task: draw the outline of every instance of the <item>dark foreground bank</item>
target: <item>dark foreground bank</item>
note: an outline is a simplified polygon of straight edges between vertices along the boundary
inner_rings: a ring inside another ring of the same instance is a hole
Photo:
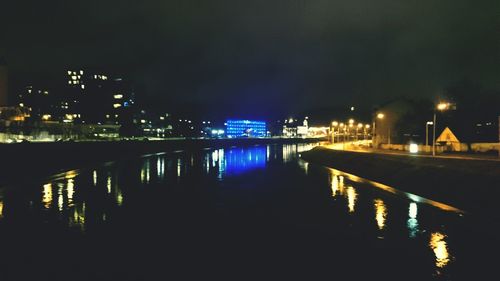
[[[128,158],[146,154],[184,150],[198,150],[206,148],[226,148],[234,146],[246,146],[270,144],[314,143],[320,141],[316,139],[277,139],[273,138],[263,139],[251,139],[196,139],[153,141],[127,141],[93,142],[35,143],[0,144],[0,153],[2,161],[0,163],[0,187],[12,183],[46,176],[55,173],[105,162]]]
[[[456,207],[472,214],[486,215],[490,217],[499,217],[496,213],[497,204],[500,197],[500,162],[490,161],[435,158],[394,155],[389,155],[331,150],[322,147],[318,147],[310,151],[302,153],[302,158],[308,161],[324,165],[371,180],[391,186],[397,189],[415,194]]]

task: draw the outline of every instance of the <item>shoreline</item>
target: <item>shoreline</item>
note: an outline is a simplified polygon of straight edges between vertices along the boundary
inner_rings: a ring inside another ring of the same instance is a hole
[[[317,147],[301,154],[302,158],[309,162],[322,165],[390,186],[402,191],[411,193],[456,207],[474,215],[500,216],[496,214],[496,206],[500,193],[500,162],[490,161],[437,158],[415,157],[408,155],[392,155],[333,150],[322,147]]]
[[[180,139],[156,141],[123,141],[101,142],[67,142],[33,143],[0,144],[1,165],[0,182],[0,188],[15,183],[37,178],[41,178],[67,170],[76,169],[105,162],[118,160],[163,152],[171,152],[181,150],[197,150],[209,148],[226,148],[234,146],[244,146],[275,144],[317,143],[323,139],[300,139],[296,138],[284,139],[264,138],[266,139],[249,138],[247,139]]]

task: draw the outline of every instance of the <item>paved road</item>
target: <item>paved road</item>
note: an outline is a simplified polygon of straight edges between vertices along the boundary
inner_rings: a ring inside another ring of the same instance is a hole
[[[492,155],[485,155],[463,154],[442,154],[434,156],[430,154],[426,153],[411,153],[404,151],[387,150],[379,149],[375,149],[364,146],[359,146],[352,143],[337,143],[335,144],[324,144],[323,146],[330,149],[339,150],[344,150],[353,152],[366,153],[370,153],[392,155],[397,155],[417,157],[435,158],[450,159],[472,160],[487,161],[493,161],[500,162],[500,158],[496,156]]]

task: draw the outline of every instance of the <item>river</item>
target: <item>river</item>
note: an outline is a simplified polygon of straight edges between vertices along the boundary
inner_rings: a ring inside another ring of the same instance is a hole
[[[497,243],[496,232],[486,229],[487,225],[476,223],[471,216],[453,207],[394,189],[332,169],[306,162],[299,157],[301,152],[312,148],[315,144],[297,144],[242,147],[161,153],[64,172],[43,180],[29,179],[29,170],[21,184],[4,188],[0,196],[0,238],[3,243],[0,269],[6,280],[156,280],[170,277],[234,279],[317,279],[324,276],[329,279],[418,280],[477,280],[494,273],[494,259],[488,258],[489,252],[496,254]]]

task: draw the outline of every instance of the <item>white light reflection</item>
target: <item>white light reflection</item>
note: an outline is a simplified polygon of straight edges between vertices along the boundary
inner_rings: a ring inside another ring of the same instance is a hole
[[[93,172],[93,185],[96,186],[97,186],[97,172],[95,169]]]
[[[308,175],[309,167],[309,163],[301,159],[299,159],[298,162],[299,166],[303,169],[305,174]]]
[[[157,175],[158,179],[162,180],[164,178],[165,170],[165,159],[163,158],[158,158],[157,163]]]
[[[67,186],[66,186],[68,201],[68,206],[70,206],[70,208],[73,204],[74,189],[74,178],[73,180],[72,178],[67,180]]]
[[[122,193],[120,189],[117,189],[116,194],[116,201],[118,206],[122,206],[123,204],[123,197]]]
[[[446,241],[444,240],[446,237],[444,234],[437,232],[431,234],[429,245],[433,251],[436,259],[435,262],[436,267],[441,268],[445,267],[449,262],[450,261],[449,254]]]
[[[376,214],[375,218],[379,229],[381,230],[385,227],[386,223],[385,225],[387,214],[387,209],[382,199],[375,199],[374,201],[374,205]]]
[[[409,206],[409,218],[407,222],[407,226],[409,231],[409,237],[411,238],[415,238],[418,232],[418,222],[417,218],[418,208],[417,204],[415,202],[411,202]]]
[[[224,151],[223,149],[219,149],[218,154],[218,179],[222,179],[223,174],[224,174],[226,161],[224,155]]]
[[[209,174],[210,166],[210,161],[209,157],[210,158],[208,154],[205,156],[206,164],[205,162],[206,173]]]
[[[107,192],[108,194],[111,193],[112,187],[112,178],[110,174],[108,174],[107,178],[107,182],[106,186],[107,188]]]
[[[212,153],[212,167],[216,167],[217,162],[219,158],[218,155],[218,150],[214,150]]]
[[[331,180],[331,184],[332,196],[335,197],[339,189],[338,175],[332,175]]]
[[[69,219],[70,221],[69,222],[70,226],[79,226],[82,231],[84,230],[85,220],[85,203],[83,203],[79,206],[75,206],[75,207],[73,210],[73,214],[72,218],[70,215]]]
[[[352,186],[348,186],[350,187],[347,187],[347,192],[348,204],[349,212],[353,213],[355,210],[355,204],[357,199],[357,195],[358,195],[355,190]]]
[[[52,191],[52,187],[51,183],[46,183],[48,184],[43,185],[43,190],[42,201],[46,209],[50,209],[50,207],[52,203],[53,198]]]
[[[58,210],[61,211],[63,210],[64,206],[63,188],[63,187],[59,185],[58,184],[59,189],[58,187]]]
[[[179,157],[177,160],[177,177],[179,178],[181,174],[181,160]]]

